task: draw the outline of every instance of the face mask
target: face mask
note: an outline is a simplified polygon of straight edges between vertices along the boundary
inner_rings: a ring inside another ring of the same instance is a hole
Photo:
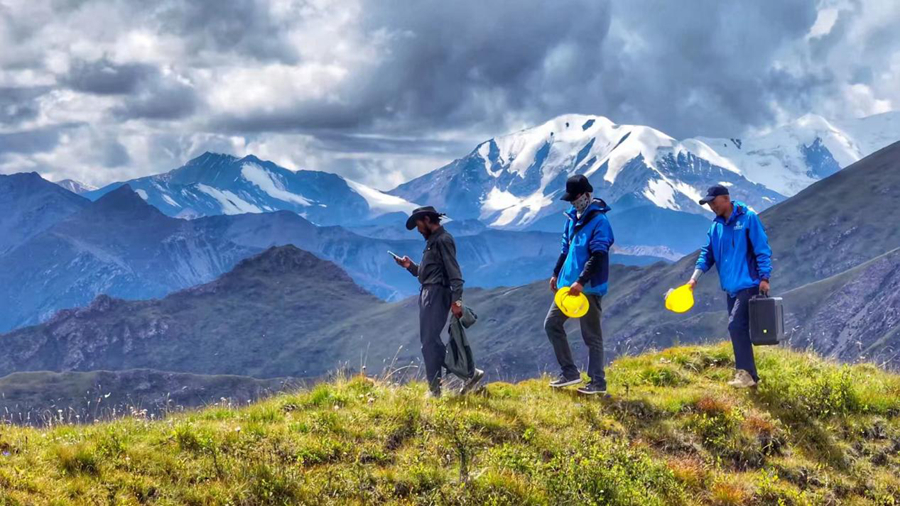
[[[572,203],[576,210],[579,214],[583,212],[590,205],[592,198],[590,193],[586,193],[575,199]]]

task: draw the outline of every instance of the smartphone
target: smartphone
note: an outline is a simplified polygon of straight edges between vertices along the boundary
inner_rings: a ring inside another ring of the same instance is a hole
[[[402,257],[399,256],[392,252],[393,251],[388,250],[388,252],[394,259],[398,260],[402,260]]]

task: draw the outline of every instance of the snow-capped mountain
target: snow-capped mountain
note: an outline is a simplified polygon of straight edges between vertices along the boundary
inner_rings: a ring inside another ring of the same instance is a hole
[[[897,113],[858,120],[839,128],[821,118],[807,116],[762,136],[749,139],[692,138],[679,141],[652,127],[636,125],[618,125],[601,116],[563,115],[539,126],[491,139],[478,145],[471,153],[437,170],[406,183],[388,193],[408,200],[434,205],[458,219],[478,219],[493,228],[560,231],[563,222],[560,214],[566,204],[559,201],[567,177],[575,173],[589,176],[596,193],[609,203],[624,246],[665,246],[683,254],[694,249],[708,226],[711,213],[696,202],[710,185],[719,183],[729,187],[732,196],[760,211],[782,201],[809,184],[832,173],[900,137]]]
[[[808,114],[790,123],[774,129],[763,135],[741,139],[698,138],[697,140],[715,149],[720,156],[730,161],[734,167],[751,180],[762,184],[768,188],[786,196],[792,196],[816,181],[828,176],[849,165],[900,139],[900,112],[890,112],[858,119],[840,121],[828,120],[815,114]]]
[[[709,184],[722,183],[730,186],[733,194],[755,207],[767,207],[783,199],[782,195],[750,181],[728,160],[724,159],[713,149],[699,140],[679,141],[651,127],[632,125],[617,125],[602,116],[564,115],[539,126],[483,142],[468,155],[436,171],[404,184],[389,193],[406,198],[441,206],[456,218],[478,218],[494,228],[528,228],[550,214],[555,214],[563,207],[558,200],[563,192],[566,178],[576,172],[590,177],[596,193],[612,205],[626,198],[628,208],[646,204],[669,210],[700,214],[705,212],[696,202]]]
[[[71,192],[79,195],[93,191],[98,189],[97,187],[77,181],[70,179],[63,179],[54,183],[70,191]]]
[[[284,210],[295,212],[319,225],[375,223],[403,219],[417,205],[403,199],[377,190],[334,174],[315,171],[292,171],[250,155],[243,158],[207,152],[175,170],[162,174],[112,184],[84,195],[93,201],[126,183],[147,202],[170,216],[188,218],[226,214],[260,213]]]

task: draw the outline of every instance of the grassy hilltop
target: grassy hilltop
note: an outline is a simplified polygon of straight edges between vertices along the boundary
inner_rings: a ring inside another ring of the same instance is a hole
[[[359,377],[319,385],[311,390],[281,395],[244,407],[213,407],[153,421],[133,418],[85,426],[65,425],[43,429],[4,426],[0,431],[0,505],[33,504],[643,504],[900,504],[900,377],[868,365],[842,366],[783,349],[759,350],[759,368],[764,380],[757,391],[735,391],[724,385],[733,372],[729,346],[684,347],[618,360],[609,369],[611,399],[580,398],[574,391],[552,392],[541,378],[517,384],[493,383],[477,394],[426,402],[422,383],[399,386]]]

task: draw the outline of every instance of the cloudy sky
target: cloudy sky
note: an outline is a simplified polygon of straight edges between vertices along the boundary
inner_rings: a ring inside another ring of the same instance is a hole
[[[698,135],[737,136],[762,131],[812,111],[833,118],[859,117],[900,108],[900,3],[895,0],[620,0],[515,0],[0,0],[0,173],[36,171],[53,180],[72,178],[96,185],[166,171],[207,150],[242,155],[252,153],[285,166],[336,172],[385,190],[465,154],[482,140],[571,112],[604,115],[618,123],[648,124],[678,138]]]

